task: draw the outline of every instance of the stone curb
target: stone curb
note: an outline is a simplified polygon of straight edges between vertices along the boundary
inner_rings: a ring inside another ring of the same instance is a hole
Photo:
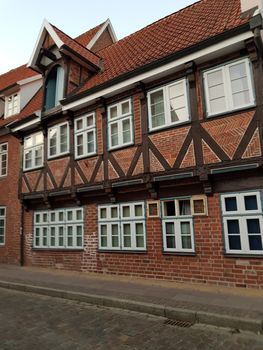
[[[139,302],[130,300],[109,297],[57,289],[12,282],[0,281],[0,288],[10,289],[19,291],[32,293],[82,302],[94,305],[116,308],[159,316],[174,320],[184,321],[192,323],[198,323],[228,328],[244,330],[263,334],[263,320],[238,317],[200,311],[195,311],[188,309],[177,308],[143,302]]]

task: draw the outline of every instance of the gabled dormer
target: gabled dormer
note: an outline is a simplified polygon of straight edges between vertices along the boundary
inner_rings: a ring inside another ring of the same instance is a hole
[[[85,47],[45,20],[44,19],[33,53],[27,66],[42,74],[44,78],[44,92],[43,111],[48,111],[55,107],[59,106],[60,100],[67,96],[80,86],[85,81],[91,76],[100,72],[102,68],[102,61],[99,56]]]

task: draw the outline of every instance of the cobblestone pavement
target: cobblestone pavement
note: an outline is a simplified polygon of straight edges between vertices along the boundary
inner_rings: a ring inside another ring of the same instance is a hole
[[[0,350],[7,350],[117,350],[146,349],[157,350],[182,349],[193,350],[197,349],[204,350],[208,349],[241,350],[263,350],[263,337],[250,333],[234,333],[229,330],[200,325],[195,325],[190,328],[182,328],[163,324],[166,319],[113,309],[100,308],[77,302],[9,290],[0,289]]]

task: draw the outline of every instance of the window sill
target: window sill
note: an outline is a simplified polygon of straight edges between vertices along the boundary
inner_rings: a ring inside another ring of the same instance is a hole
[[[70,152],[69,151],[64,153],[57,155],[49,157],[51,156],[48,156],[47,161],[50,161],[62,158],[70,155]]]
[[[194,257],[197,256],[196,252],[176,252],[164,251],[163,249],[162,253],[163,255],[180,256],[190,256]]]
[[[0,177],[0,181],[2,179],[6,179],[8,177],[7,173],[6,175],[1,175]]]
[[[238,253],[234,254],[236,253],[224,253],[224,257],[229,258],[247,258],[245,259],[250,258],[248,259],[255,258],[263,258],[263,251],[262,254],[255,254],[243,253],[245,254]]]
[[[152,129],[148,129],[148,133],[151,134],[153,134],[159,132],[168,130],[178,128],[186,125],[190,125],[192,121],[191,119],[188,120],[180,123],[172,124],[167,126],[163,126],[158,128]]]
[[[45,167],[43,166],[45,165],[41,165],[41,166],[33,168],[27,169],[23,169],[23,173],[27,173],[39,170]]]
[[[118,150],[130,147],[135,145],[134,142],[130,142],[132,143],[127,144],[114,147],[110,148],[108,148],[109,153],[110,152],[113,152]]]
[[[93,157],[98,156],[98,153],[96,152],[93,153],[81,156],[74,156],[74,160],[76,161],[84,159]]]
[[[219,117],[223,117],[232,116],[236,114],[238,114],[242,111],[243,112],[247,111],[251,109],[252,110],[256,108],[258,106],[255,104],[247,106],[246,107],[242,107],[237,109],[225,111],[220,113],[209,115],[207,113],[204,119],[204,120],[208,120]]]
[[[80,252],[84,251],[84,248],[40,248],[32,247],[32,251],[44,251],[51,252],[49,251],[56,252],[56,251],[63,252]]]
[[[148,254],[147,250],[119,250],[103,249],[98,249],[98,252],[101,253],[109,253],[126,254]]]

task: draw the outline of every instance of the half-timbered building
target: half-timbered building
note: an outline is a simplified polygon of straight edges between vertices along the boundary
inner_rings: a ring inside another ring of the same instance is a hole
[[[44,20],[29,63],[0,76],[0,261],[38,266],[182,281],[212,283],[235,286],[263,288],[263,176],[262,167],[263,95],[262,60],[263,56],[261,2],[242,0],[201,0],[150,25],[118,41],[109,20],[74,39],[50,23]]]

